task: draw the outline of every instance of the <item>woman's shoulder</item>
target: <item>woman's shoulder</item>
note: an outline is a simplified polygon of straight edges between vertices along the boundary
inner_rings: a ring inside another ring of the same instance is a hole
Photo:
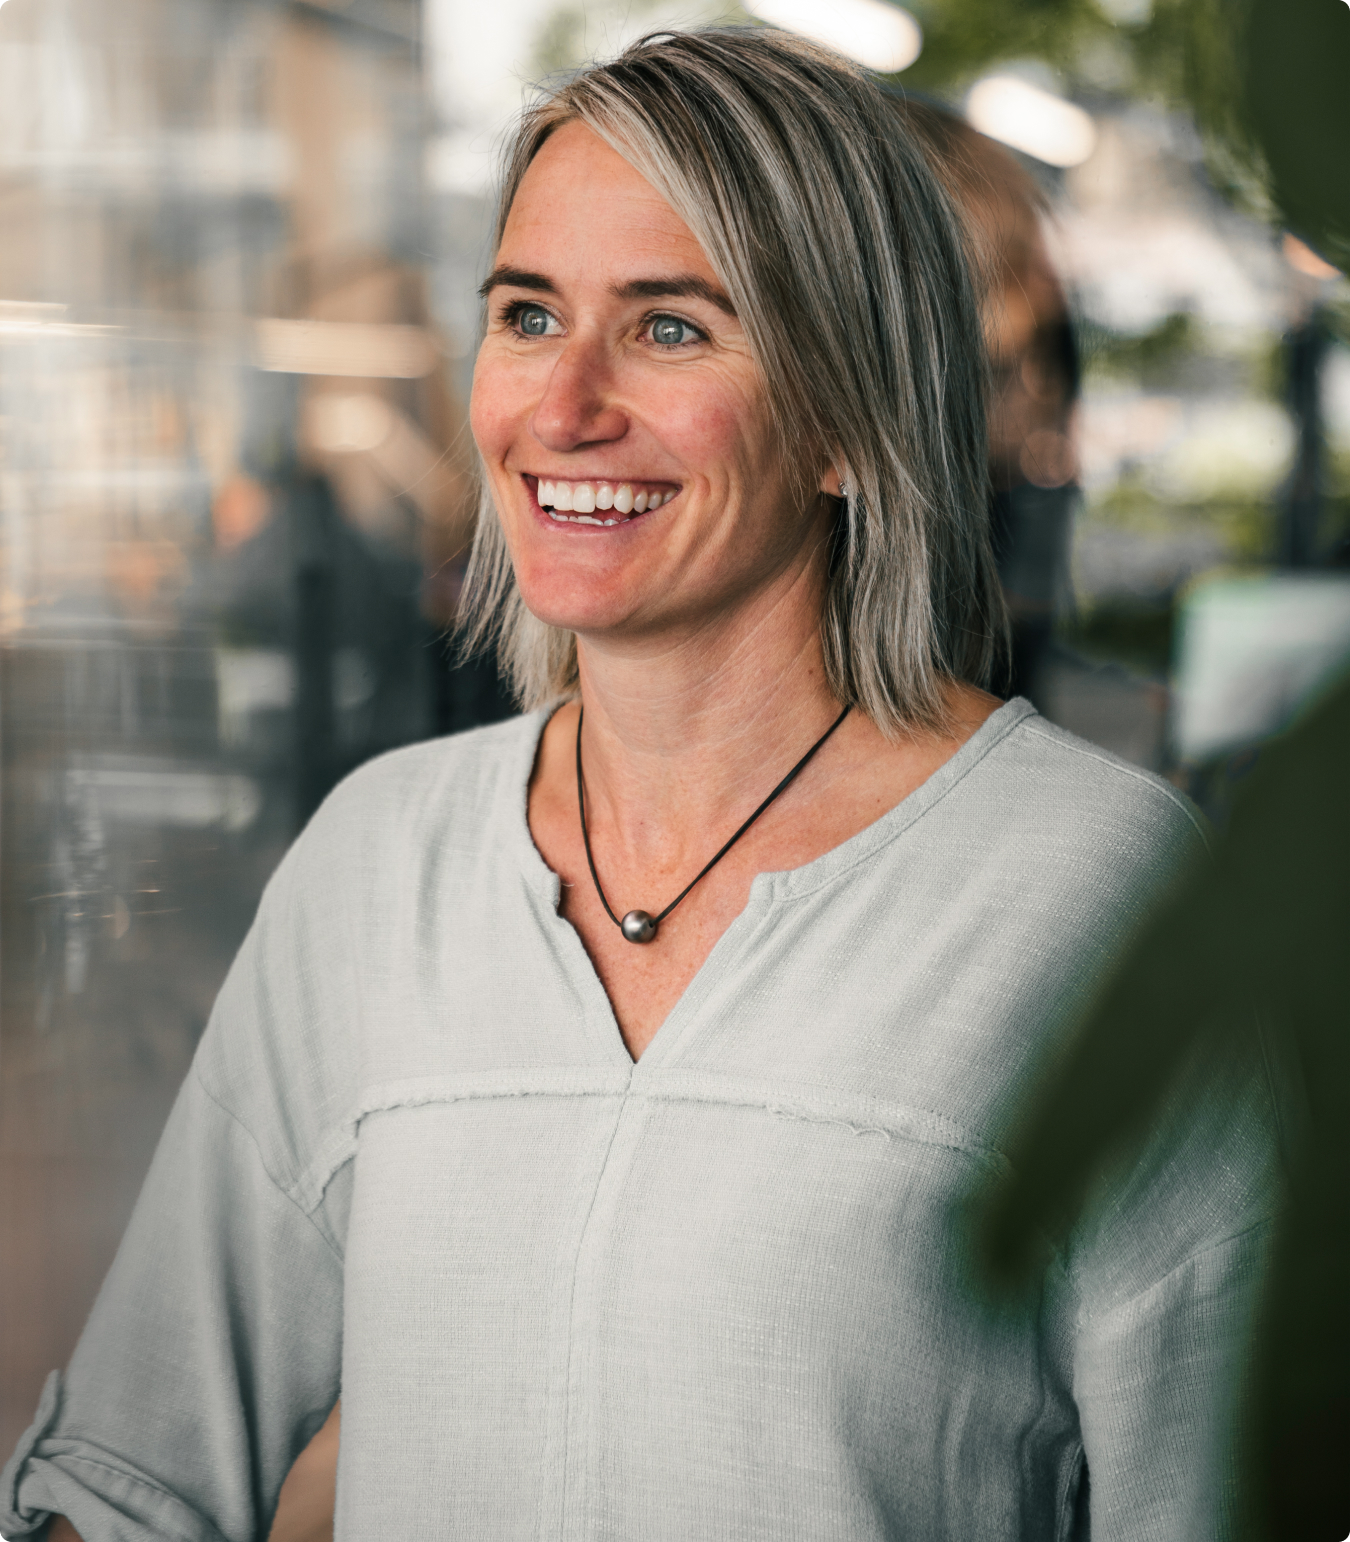
[[[389,752],[361,766],[333,790],[271,876],[252,927],[226,978],[197,1058],[197,1074],[211,1097],[269,1148],[269,1171],[297,1175],[347,1117],[359,1076],[370,1001],[397,958],[416,960],[423,939],[415,922],[424,897],[469,861],[491,861],[490,844],[511,839],[512,818],[522,825],[524,800],[542,713]],[[414,1015],[417,1003],[404,1000],[395,1022]],[[275,1069],[260,1077],[259,1065]]]
[[[373,837],[384,840],[396,829],[403,837],[424,835],[428,821],[463,833],[487,828],[493,810],[505,803],[514,807],[523,799],[545,713],[530,713],[488,726],[391,750],[366,762],[337,785],[314,816],[300,840],[310,846]]]
[[[1159,776],[1049,722],[1024,703],[1012,703],[1025,709],[982,762],[983,775],[972,784],[1007,837],[1033,847],[1076,848],[1083,858],[1095,851],[1155,850],[1160,854],[1197,854],[1208,846],[1208,828],[1202,814],[1181,791]]]

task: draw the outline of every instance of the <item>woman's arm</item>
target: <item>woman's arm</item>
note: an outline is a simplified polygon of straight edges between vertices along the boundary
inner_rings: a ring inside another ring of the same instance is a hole
[[[286,1472],[333,1408],[339,1389],[346,1212],[351,1168],[343,1153],[341,1117],[351,1101],[344,1034],[348,1015],[335,993],[349,989],[341,958],[315,957],[314,935],[327,944],[337,927],[317,925],[310,895],[334,888],[325,872],[322,886],[295,882],[304,851],[295,848],[272,881],[257,922],[232,970],[165,1131],[125,1236],[65,1375],[50,1377],[35,1421],[0,1478],[0,1533],[24,1537],[54,1516],[65,1516],[55,1533],[95,1538],[115,1534],[129,1542],[251,1542],[267,1533]]]
[[[66,1516],[74,1534],[94,1539],[115,1533],[129,1542],[251,1542],[267,1533],[286,1472],[337,1401],[341,1354],[342,1264],[324,1201],[305,1207],[271,1175],[253,1136],[205,1087],[197,1067],[179,1096],[122,1245],[65,1375],[51,1378],[37,1421],[20,1446],[0,1488],[0,1533],[23,1537],[50,1514]]]
[[[283,1489],[268,1542],[293,1542],[332,1533],[334,1508],[334,1484],[339,1434],[339,1413],[337,1408],[294,1465]],[[46,1542],[83,1542],[79,1534],[65,1516],[53,1516]]]

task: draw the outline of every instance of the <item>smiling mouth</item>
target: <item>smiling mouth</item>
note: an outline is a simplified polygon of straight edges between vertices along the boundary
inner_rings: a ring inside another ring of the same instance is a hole
[[[537,478],[535,495],[542,510],[554,521],[595,526],[613,526],[627,523],[634,517],[661,507],[676,497],[679,489],[632,482],[592,481],[564,481]]]

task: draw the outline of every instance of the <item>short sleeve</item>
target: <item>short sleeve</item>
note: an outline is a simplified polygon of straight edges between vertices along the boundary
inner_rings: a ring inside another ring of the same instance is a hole
[[[1245,1355],[1272,1230],[1267,1221],[1190,1259],[1141,1296],[1083,1326],[1075,1366],[1075,1388],[1090,1479],[1092,1542],[1211,1542],[1236,1535],[1237,1463],[1241,1437],[1239,1415]]]
[[[0,1481],[0,1531],[7,1539],[40,1532],[51,1512],[65,1514],[89,1542],[254,1542],[266,1533],[286,1471],[338,1399],[342,1345],[343,1271],[351,1134],[335,1110],[349,1111],[351,960],[341,896],[351,890],[334,879],[345,855],[330,838],[335,820],[319,818],[274,875],[252,929],[225,982],[189,1074],[172,1110],[128,1228],[66,1373],[49,1381],[38,1417]]]
[[[38,1531],[51,1512],[65,1514],[89,1542],[252,1542],[265,1533],[286,1471],[338,1398],[343,1265],[322,1225],[282,1192],[266,1170],[250,1132],[211,1098],[193,1073],[178,1098],[122,1245],[65,1377],[49,1378],[37,1420],[8,1465],[1,1485],[0,1533],[17,1538]]]
[[[1078,1238],[1074,1269],[1080,1299],[1073,1379],[1090,1482],[1092,1542],[1225,1542],[1238,1534],[1238,1468],[1242,1451],[1244,1395],[1251,1365],[1255,1328],[1281,1196],[1277,1109],[1254,1017],[1229,1032],[1207,1036],[1168,1098],[1146,1146],[1109,1183]]]

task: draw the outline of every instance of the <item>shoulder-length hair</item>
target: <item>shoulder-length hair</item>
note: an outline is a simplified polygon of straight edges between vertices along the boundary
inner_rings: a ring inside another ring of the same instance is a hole
[[[761,372],[783,452],[799,461],[802,444],[817,446],[848,478],[831,549],[821,634],[828,681],[837,698],[864,711],[888,737],[947,724],[946,685],[952,678],[987,685],[1007,629],[988,531],[985,360],[978,307],[955,214],[919,147],[866,76],[837,55],[776,30],[727,28],[644,37],[611,62],[588,68],[525,113],[507,157],[495,231],[497,246],[523,175],[548,136],[566,122],[581,121],[634,166],[684,219],[727,289]],[[486,480],[460,621],[467,648],[496,644],[521,705],[529,708],[577,691],[576,636],[538,621],[523,605]]]

